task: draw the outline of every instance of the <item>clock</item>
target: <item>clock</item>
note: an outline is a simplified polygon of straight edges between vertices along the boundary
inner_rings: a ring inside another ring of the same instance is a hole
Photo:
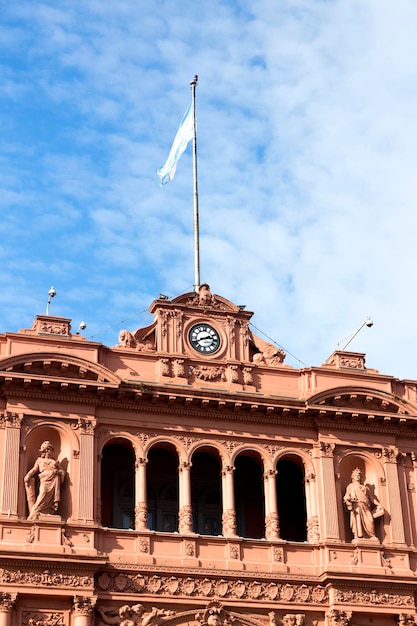
[[[201,323],[193,326],[189,332],[189,341],[194,349],[203,354],[211,354],[217,351],[220,346],[220,337],[217,331],[212,326]]]

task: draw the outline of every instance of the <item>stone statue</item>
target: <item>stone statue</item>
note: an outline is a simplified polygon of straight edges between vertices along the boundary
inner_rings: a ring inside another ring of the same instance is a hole
[[[56,513],[60,500],[60,487],[65,477],[65,471],[55,459],[50,455],[53,451],[53,447],[49,441],[44,441],[39,449],[40,454],[31,470],[26,475],[24,479],[29,510],[28,520],[36,519],[42,514],[52,515]],[[39,481],[39,490],[37,498],[35,491],[35,476],[38,475]]]
[[[149,611],[146,611],[145,607],[141,604],[137,604],[133,605],[125,605],[121,606],[116,614],[111,611],[105,611],[99,607],[96,607],[101,616],[103,622],[110,626],[114,625],[121,626],[148,626],[153,625],[161,621],[163,618],[175,615],[176,612],[154,607]]]
[[[360,468],[355,468],[351,475],[352,482],[347,487],[343,500],[350,514],[350,526],[355,539],[364,538],[369,538],[376,539],[374,518],[383,515],[383,509],[377,500],[372,494],[368,486],[363,484],[363,476]]]

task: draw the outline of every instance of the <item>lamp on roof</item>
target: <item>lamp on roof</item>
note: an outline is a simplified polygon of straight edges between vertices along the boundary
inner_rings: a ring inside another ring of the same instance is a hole
[[[48,298],[46,310],[46,315],[49,315],[49,308],[52,300],[57,294],[57,293],[54,287],[52,285],[48,293]]]
[[[369,317],[367,317],[364,322],[360,325],[358,329],[351,334],[341,340],[337,344],[337,350],[339,350],[344,351],[346,348],[358,334],[365,326],[369,327],[369,328],[373,326],[373,320]],[[346,342],[341,348],[340,346],[346,341]]]

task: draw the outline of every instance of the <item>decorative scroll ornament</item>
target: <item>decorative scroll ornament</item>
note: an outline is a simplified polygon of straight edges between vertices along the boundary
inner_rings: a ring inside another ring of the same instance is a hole
[[[154,607],[148,612],[142,604],[136,604],[132,605],[122,605],[117,611],[113,609],[105,610],[101,607],[96,608],[101,617],[101,624],[104,624],[120,626],[122,624],[132,626],[155,626],[161,623],[167,618],[174,616],[176,613],[170,610],[161,609]]]
[[[255,347],[259,351],[253,355],[253,362],[257,365],[265,365],[273,367],[282,364],[287,354],[280,348],[271,344],[252,334],[251,338]]]
[[[369,592],[365,591],[345,590],[335,589],[335,602],[367,606],[375,606],[408,607],[414,609],[415,605],[413,594],[406,595],[394,594],[383,592],[371,591]]]
[[[24,586],[49,587],[54,588],[74,588],[93,589],[93,578],[86,576],[81,576],[77,574],[65,574],[48,570],[40,571],[29,571],[13,570],[0,569],[0,584],[8,584]]]
[[[6,411],[6,412],[0,414],[0,427],[5,428],[20,428],[24,416],[13,412]]]

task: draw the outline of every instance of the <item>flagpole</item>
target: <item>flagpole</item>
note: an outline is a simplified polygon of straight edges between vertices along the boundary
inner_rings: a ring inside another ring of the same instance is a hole
[[[193,171],[194,209],[194,291],[198,292],[200,285],[200,262],[199,239],[199,217],[198,194],[197,160],[197,148],[196,125],[195,89],[198,83],[198,77],[196,74],[194,78],[191,82],[192,100],[193,122]]]

